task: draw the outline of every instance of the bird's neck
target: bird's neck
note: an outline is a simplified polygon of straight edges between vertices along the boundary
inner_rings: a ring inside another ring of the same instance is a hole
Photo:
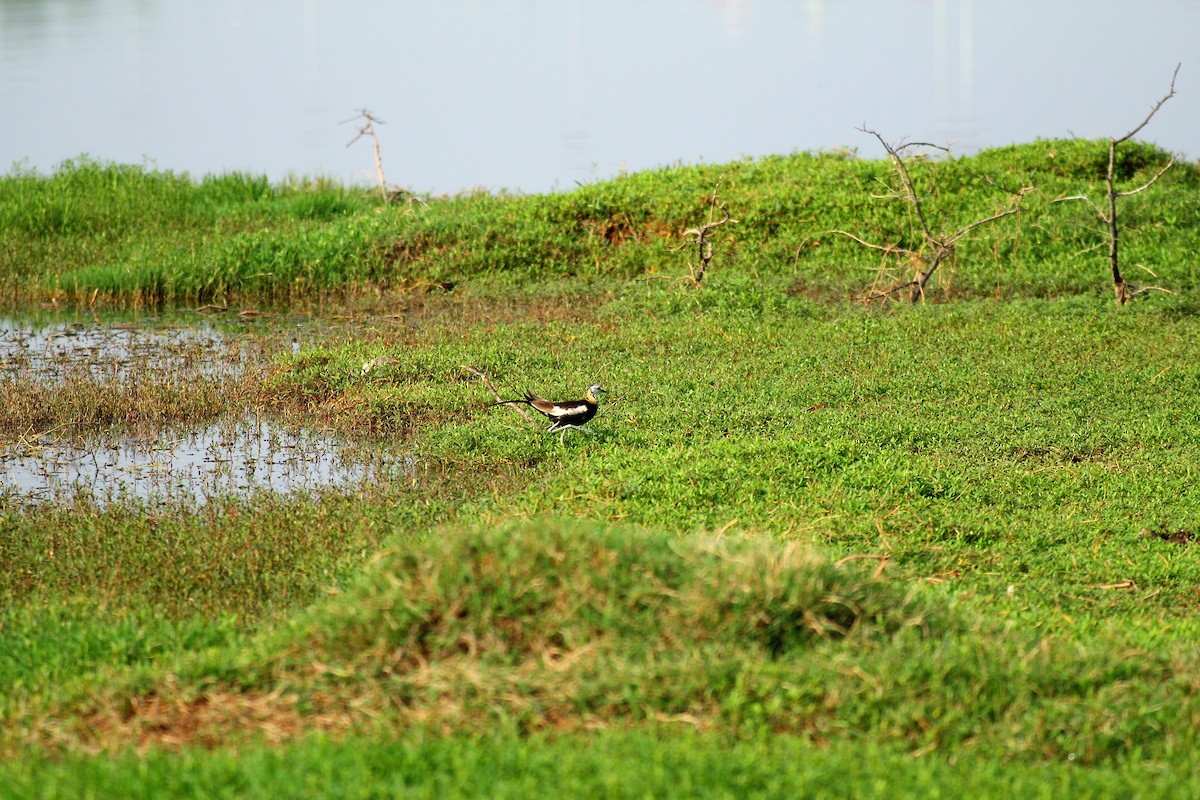
[[[598,404],[598,398],[590,389],[587,393],[586,398],[587,402],[594,404]]]

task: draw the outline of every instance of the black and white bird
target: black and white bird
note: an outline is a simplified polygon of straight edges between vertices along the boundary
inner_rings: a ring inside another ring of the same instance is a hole
[[[585,399],[557,402],[543,398],[528,391],[524,399],[503,400],[492,405],[525,404],[547,417],[552,423],[547,432],[565,431],[571,429],[588,432],[579,427],[594,417],[598,409],[598,394],[608,392],[597,384],[589,387]]]

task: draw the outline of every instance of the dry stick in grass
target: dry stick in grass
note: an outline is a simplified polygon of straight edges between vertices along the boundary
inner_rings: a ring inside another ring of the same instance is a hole
[[[729,222],[738,222],[731,219],[730,214],[724,201],[718,204],[718,192],[723,179],[722,175],[718,180],[709,201],[709,215],[708,222],[696,228],[686,230],[683,235],[685,239],[689,237],[695,237],[694,241],[697,247],[698,267],[691,267],[691,279],[697,286],[701,283],[706,269],[713,256],[713,243],[707,239],[710,231]],[[723,219],[714,222],[715,211],[719,208],[723,213]],[[674,250],[679,250],[688,245],[686,243]]]
[[[864,296],[867,301],[884,300],[907,289],[911,289],[910,302],[924,300],[926,284],[941,264],[953,260],[958,240],[979,226],[1019,213],[1024,195],[1034,187],[1024,187],[1012,193],[1014,198],[1011,207],[970,223],[949,234],[935,233],[928,222],[921,199],[914,186],[903,152],[911,147],[924,147],[949,152],[949,148],[922,142],[905,143],[895,146],[891,145],[876,131],[863,126],[857,129],[875,137],[886,150],[900,179],[903,190],[902,198],[911,206],[925,246],[920,250],[913,250],[894,245],[883,245],[872,243],[843,230],[832,230],[867,247],[882,251],[885,258],[895,254],[907,255],[921,265],[913,279],[900,282],[881,290],[875,286]],[[923,254],[926,249],[932,250],[932,258]]]
[[[504,398],[497,392],[484,372],[478,369],[468,365],[463,365],[461,369],[478,377],[484,385],[493,395],[496,399],[497,403],[503,402]],[[506,406],[516,411],[532,425],[536,427],[540,427],[537,421],[532,418],[527,411],[518,404],[510,404]]]
[[[865,560],[877,560],[879,563],[872,576],[876,578],[881,576],[890,559],[889,555],[869,554],[852,554],[836,561],[834,566],[839,568],[852,561]]]
[[[1093,588],[1103,590],[1138,589],[1137,584],[1131,580],[1126,580],[1115,583],[1098,585]]]
[[[1120,272],[1118,247],[1119,241],[1118,219],[1116,202],[1118,198],[1138,194],[1151,186],[1175,164],[1175,155],[1171,156],[1167,164],[1142,186],[1128,191],[1117,191],[1115,187],[1115,166],[1117,145],[1127,141],[1140,132],[1167,101],[1175,95],[1175,81],[1181,65],[1177,64],[1173,73],[1168,93],[1156,103],[1141,123],[1123,136],[1109,138],[1108,159],[1106,174],[1106,210],[1083,194],[1060,198],[1052,202],[1080,200],[1086,202],[1094,211],[1099,219],[1107,225],[1109,234],[1109,255],[1114,293],[1118,303],[1122,305],[1138,294],[1149,291],[1159,291],[1170,294],[1175,294],[1161,287],[1151,286],[1138,288],[1127,282]]]

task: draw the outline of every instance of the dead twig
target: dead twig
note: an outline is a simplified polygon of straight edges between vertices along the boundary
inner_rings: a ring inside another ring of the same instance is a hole
[[[492,393],[498,404],[505,400],[496,390],[485,373],[478,369],[468,365],[462,365],[461,369],[478,377],[486,388]],[[539,425],[520,404],[510,404],[507,406],[517,412],[528,422],[536,427]]]
[[[881,245],[869,242],[853,234],[843,230],[838,229],[834,229],[828,232],[843,235],[866,247],[879,250],[889,255],[899,253],[910,255],[915,255],[914,251],[895,245]]]
[[[839,568],[850,562],[860,560],[877,560],[879,563],[872,576],[876,578],[881,576],[890,559],[889,555],[867,554],[852,554],[836,561],[833,566]]]
[[[1131,580],[1126,580],[1115,583],[1099,585],[1093,587],[1100,590],[1111,590],[1138,589],[1137,584]]]

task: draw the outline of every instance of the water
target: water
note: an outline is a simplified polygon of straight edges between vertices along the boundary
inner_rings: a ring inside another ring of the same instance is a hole
[[[215,497],[272,492],[280,494],[313,493],[332,487],[353,487],[375,481],[418,480],[417,464],[405,446],[366,445],[345,441],[329,433],[285,426],[269,418],[249,414],[204,425],[176,427],[132,434],[104,431],[76,435],[63,428],[0,434],[0,501],[56,502],[82,496],[101,504],[130,500],[169,504],[198,504]],[[248,331],[198,320],[185,324],[152,318],[135,321],[119,318],[85,317],[41,320],[0,318],[0,380],[59,385],[69,376],[85,375],[96,381],[133,385],[148,375],[168,375],[184,384],[196,378],[237,379],[265,365],[268,356],[288,346],[288,338],[312,336],[320,320],[297,326],[292,318],[254,322]]]
[[[85,152],[97,157],[201,174],[243,169],[281,179],[290,174],[327,175],[364,184],[375,180],[372,150],[344,121],[366,106],[387,122],[379,131],[388,181],[418,191],[453,192],[472,187],[542,191],[666,164],[849,146],[878,157],[878,144],[854,129],[864,123],[888,136],[954,144],[958,153],[1045,136],[1104,136],[1125,134],[1167,90],[1173,67],[1182,61],[1177,97],[1165,106],[1141,137],[1200,159],[1200,4],[1193,0],[1007,0],[1001,3],[976,0],[697,0],[530,0],[520,3],[430,0],[355,2],[260,0],[0,0],[0,169],[20,161],[43,170]]]
[[[62,321],[46,324],[0,316],[0,375],[24,376],[50,383],[60,382],[67,374],[84,374],[93,379],[129,380],[135,370],[160,372],[185,369],[203,377],[216,378],[238,374],[252,357],[245,343],[208,324],[176,325],[138,324],[126,322],[99,324],[93,321]]]
[[[310,493],[331,487],[355,486],[372,481],[417,479],[414,459],[393,450],[357,446],[320,433],[287,429],[267,419],[251,416],[186,431],[165,431],[156,437],[130,436],[55,439],[52,435],[0,445],[0,471],[3,493],[33,501],[57,501],[81,495],[101,504],[132,500],[171,504],[198,504],[215,497],[246,496],[266,490],[280,494]]]

